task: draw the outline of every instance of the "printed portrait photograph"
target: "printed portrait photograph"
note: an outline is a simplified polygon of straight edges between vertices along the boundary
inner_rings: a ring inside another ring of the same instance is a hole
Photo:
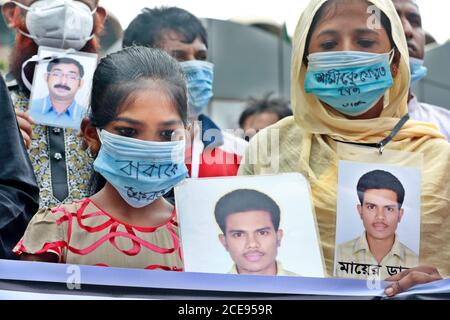
[[[336,240],[334,276],[341,278],[370,279],[384,280],[403,271],[419,265],[421,195],[421,174],[419,168],[409,167],[400,167],[374,163],[362,163],[347,161],[340,161],[339,166],[336,235]]]
[[[325,277],[324,266],[309,185],[306,179],[299,173],[274,176],[240,177],[201,179],[188,179],[175,189],[176,203],[186,272],[193,272],[266,276],[313,277]]]
[[[79,129],[82,120],[87,114],[88,109],[93,76],[97,65],[97,55],[95,54],[76,52],[66,52],[63,50],[44,47],[40,47],[38,55],[41,60],[37,66],[33,80],[29,110],[30,115],[35,123],[53,127]]]

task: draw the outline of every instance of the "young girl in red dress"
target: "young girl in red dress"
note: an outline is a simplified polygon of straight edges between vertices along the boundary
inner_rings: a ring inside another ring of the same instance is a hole
[[[184,160],[185,144],[184,135],[187,119],[187,99],[184,75],[177,62],[163,51],[141,47],[132,47],[108,56],[101,61],[94,75],[90,116],[82,122],[81,130],[87,146],[95,158],[94,168],[98,176],[95,180],[97,193],[89,198],[53,209],[39,211],[30,223],[23,237],[13,251],[24,260],[75,264],[179,271],[183,270],[177,220],[174,206],[164,199],[164,195],[188,175]]]

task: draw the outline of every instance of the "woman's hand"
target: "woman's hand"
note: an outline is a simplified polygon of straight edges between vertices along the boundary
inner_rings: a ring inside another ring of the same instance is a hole
[[[419,285],[441,280],[443,279],[439,272],[437,268],[429,266],[421,266],[415,268],[409,269],[391,277],[387,278],[386,281],[393,282],[390,286],[385,289],[385,293],[388,297],[392,297],[408,290],[414,286]]]

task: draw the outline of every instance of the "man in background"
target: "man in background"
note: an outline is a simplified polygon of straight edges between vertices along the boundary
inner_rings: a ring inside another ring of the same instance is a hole
[[[207,33],[200,20],[185,10],[173,7],[152,8],[154,9],[145,8],[130,24],[125,33],[123,43],[124,47],[138,45],[162,49],[179,61],[186,76],[189,99],[189,121],[194,124],[190,132],[191,142],[186,151],[186,162],[191,178],[231,176],[237,175],[241,159],[248,143],[222,130],[205,114],[213,94],[213,64],[207,61],[208,55],[208,48]]]
[[[394,4],[402,22],[409,50],[411,74],[411,86],[412,86],[426,76],[426,69],[423,65],[425,54],[426,35],[422,27],[422,21],[420,11],[416,0],[393,0]],[[450,141],[450,111],[440,107],[424,103],[418,101],[417,97],[410,91],[408,103],[409,112],[411,119],[424,122],[429,122],[437,125],[442,134],[446,137],[447,141]]]
[[[271,93],[260,99],[250,99],[247,107],[241,115],[239,121],[239,127],[244,130],[246,139],[249,140],[257,133],[261,130],[272,125],[285,118],[293,115],[293,114],[288,102],[282,99],[271,98]]]

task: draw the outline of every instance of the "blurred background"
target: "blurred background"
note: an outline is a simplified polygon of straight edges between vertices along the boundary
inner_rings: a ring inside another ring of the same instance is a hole
[[[275,1],[263,0],[249,0],[245,1],[239,0],[229,0],[225,1],[213,0],[209,1],[199,0],[132,0],[126,2],[126,8],[124,8],[124,2],[120,0],[101,0],[102,5],[109,9],[117,15],[124,29],[143,7],[152,7],[164,5],[181,7],[200,17],[211,18],[222,20],[244,17],[261,18],[265,20],[271,20],[279,24],[287,23],[289,35],[292,35],[294,31],[299,17],[309,1],[307,0],[279,0]],[[450,9],[450,1],[440,0],[417,0],[421,10],[424,26],[427,31],[434,36],[439,43],[447,41],[450,37],[450,20],[448,16]]]

